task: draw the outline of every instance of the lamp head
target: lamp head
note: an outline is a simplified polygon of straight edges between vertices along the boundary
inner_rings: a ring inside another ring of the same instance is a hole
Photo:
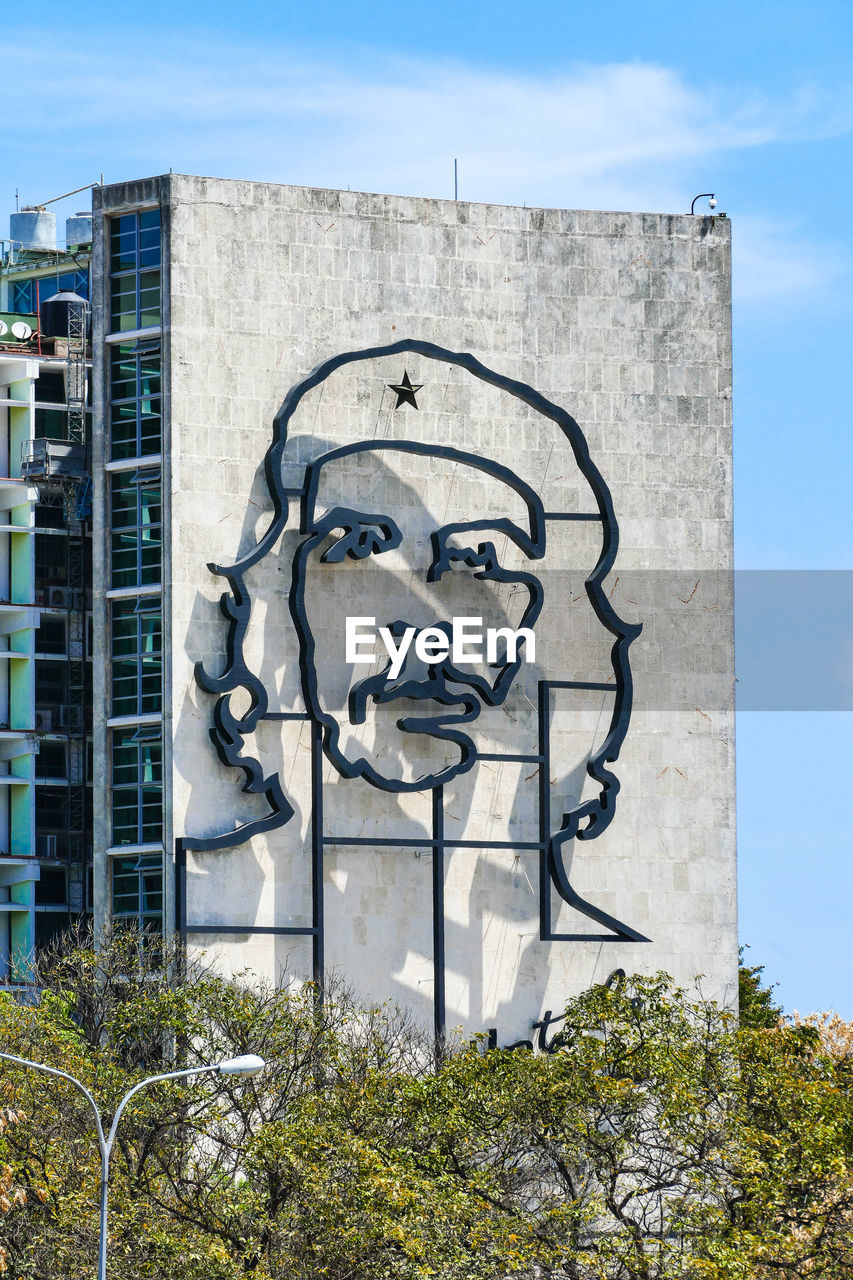
[[[255,1054],[246,1054],[221,1062],[218,1067],[219,1073],[225,1075],[234,1075],[248,1078],[257,1075],[266,1065],[264,1059]]]
[[[709,199],[709,207],[712,209],[716,208],[717,204],[716,198],[712,195]]]

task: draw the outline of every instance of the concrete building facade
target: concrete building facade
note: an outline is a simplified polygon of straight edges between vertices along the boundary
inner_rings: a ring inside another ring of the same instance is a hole
[[[152,930],[177,929],[226,968],[296,979],[337,973],[366,999],[396,999],[437,1028],[493,1029],[499,1044],[527,1038],[544,1013],[615,970],[666,971],[732,1000],[736,981],[731,533],[730,224],[724,219],[523,209],[166,175],[94,191],[94,826],[96,918],[131,917]],[[493,653],[450,649],[450,626],[465,617],[499,634]],[[391,676],[378,627],[394,642],[428,632]],[[377,655],[371,665],[345,661],[347,618]],[[513,653],[506,637],[524,627],[530,635]]]

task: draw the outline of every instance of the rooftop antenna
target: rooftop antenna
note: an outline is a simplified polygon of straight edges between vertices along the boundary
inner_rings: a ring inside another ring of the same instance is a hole
[[[458,200],[458,160],[454,157],[454,200]]]
[[[16,201],[16,212],[20,211],[19,210],[19,192],[16,187],[15,197]]]

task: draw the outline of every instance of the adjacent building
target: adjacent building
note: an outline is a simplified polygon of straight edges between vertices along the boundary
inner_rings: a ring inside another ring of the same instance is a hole
[[[0,534],[0,615],[2,630],[0,807],[0,983],[26,981],[28,955],[92,909],[91,680],[91,512],[87,449],[90,434],[88,316],[91,213],[67,220],[67,248],[57,248],[54,216],[44,208],[11,215],[12,240],[4,242],[0,270],[0,490],[3,504]]]

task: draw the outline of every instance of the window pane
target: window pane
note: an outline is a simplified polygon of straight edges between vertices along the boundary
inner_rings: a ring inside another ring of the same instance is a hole
[[[137,585],[154,585],[160,581],[161,569],[162,523],[161,492],[159,477],[147,483],[143,471],[132,475],[124,474],[114,477],[112,484],[111,511],[112,584],[113,588]]]
[[[140,327],[137,318],[138,311],[137,306],[136,279],[135,275],[114,278],[111,283],[111,327],[113,331],[132,330]]]
[[[110,229],[111,311],[111,331],[118,331],[160,325],[160,211],[155,209],[127,215],[112,219]]]
[[[158,935],[162,928],[163,888],[162,867],[159,859],[132,856],[114,859],[112,865],[112,894],[113,916],[136,926],[143,932]]]
[[[160,713],[162,706],[162,645],[161,600],[156,597],[113,602],[111,628],[112,677],[111,715],[134,715]]]
[[[142,272],[139,277],[139,310],[138,327],[142,328],[159,325],[161,316],[160,305],[160,275],[159,270]]]
[[[35,299],[36,293],[34,281],[20,281],[13,284],[12,305],[13,312],[17,314],[35,314]]]
[[[162,838],[162,740],[137,741],[134,729],[114,731],[112,746],[112,771],[113,793],[112,798],[113,832],[112,843],[116,845],[157,842]]]
[[[136,373],[137,363],[135,359],[126,357],[124,353],[127,348],[119,348],[118,352],[114,351],[111,363],[111,396],[113,400],[120,400],[134,397],[136,393]]]
[[[140,373],[140,385],[141,393],[146,396],[159,395],[161,390],[161,372],[160,355],[159,350],[156,354],[142,354],[139,361]]]
[[[112,354],[110,391],[111,399],[111,455],[114,460],[135,457],[160,452],[161,428],[160,374],[161,360],[159,344],[149,344],[130,344],[114,349]]]
[[[159,267],[161,262],[160,237],[160,215],[159,210],[151,210],[140,214],[139,241],[139,268]]]
[[[110,266],[111,272],[133,270],[136,266],[136,214],[129,214],[111,219],[110,238]]]

